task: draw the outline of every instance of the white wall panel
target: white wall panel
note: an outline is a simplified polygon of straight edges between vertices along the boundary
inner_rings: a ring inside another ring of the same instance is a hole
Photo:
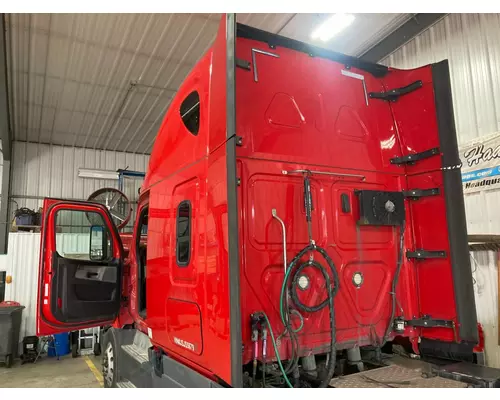
[[[500,14],[450,14],[442,20],[382,61],[383,64],[402,69],[413,68],[447,59],[449,60],[455,118],[459,145],[500,131]],[[494,253],[479,252],[474,254],[477,264],[473,263],[476,279],[476,300],[478,319],[484,326],[486,340],[486,357],[491,366],[500,368],[500,346],[498,346],[498,269]],[[465,195],[465,201],[468,229],[469,233],[483,233],[500,234],[500,190],[491,190]]]
[[[6,271],[6,276],[12,276],[12,283],[5,285],[5,300],[17,301],[26,308],[23,310],[20,334],[20,341],[26,336],[36,335],[36,305],[38,272],[40,240],[40,234],[28,233],[10,233],[9,238],[8,255],[0,255],[0,271]]]

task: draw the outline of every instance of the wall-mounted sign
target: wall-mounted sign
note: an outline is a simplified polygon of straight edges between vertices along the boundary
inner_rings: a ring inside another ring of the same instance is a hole
[[[500,189],[500,133],[498,133],[466,144],[459,147],[460,158],[462,162],[462,178],[464,194],[476,192],[483,190]]]

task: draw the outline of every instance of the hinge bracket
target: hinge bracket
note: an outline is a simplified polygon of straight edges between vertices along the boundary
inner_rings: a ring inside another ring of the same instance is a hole
[[[389,163],[398,165],[403,164],[413,164],[417,161],[431,157],[439,154],[440,152],[439,148],[431,148],[433,149],[426,150],[422,152],[410,154],[405,156],[391,158]]]
[[[436,251],[432,251],[420,249],[418,249],[414,251],[407,251],[405,256],[409,259],[435,259],[446,258],[446,252],[441,250]]]
[[[251,63],[248,61],[242,59],[236,58],[236,67],[237,67],[250,71],[251,69]]]
[[[432,188],[430,189],[414,189],[406,191],[403,191],[403,193],[404,197],[412,200],[416,200],[422,197],[435,196],[439,195],[441,189],[437,188]]]
[[[397,101],[400,96],[410,93],[422,87],[423,85],[422,81],[418,80],[404,87],[394,89],[384,92],[370,92],[368,97],[375,99],[379,99],[393,102]]]
[[[405,321],[405,325],[412,327],[432,328],[437,327],[444,327],[454,329],[455,325],[454,321],[450,320],[433,319],[429,316],[425,316],[417,319],[407,320]]]

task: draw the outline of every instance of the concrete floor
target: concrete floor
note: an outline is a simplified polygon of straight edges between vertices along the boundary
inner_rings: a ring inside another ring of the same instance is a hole
[[[36,364],[29,363],[22,365],[18,359],[11,368],[5,368],[4,364],[0,364],[0,388],[98,388],[102,387],[101,363],[100,357],[90,356],[81,356],[77,358],[72,358],[70,354],[59,359],[43,356],[37,360]]]

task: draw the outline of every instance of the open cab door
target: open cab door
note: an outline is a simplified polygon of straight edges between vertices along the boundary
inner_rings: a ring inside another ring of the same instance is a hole
[[[53,199],[45,199],[43,208],[44,212],[42,226],[38,286],[37,323],[37,336],[46,335],[111,324],[119,313],[121,301],[123,258],[123,248],[118,232],[106,207],[97,203],[72,201]]]

